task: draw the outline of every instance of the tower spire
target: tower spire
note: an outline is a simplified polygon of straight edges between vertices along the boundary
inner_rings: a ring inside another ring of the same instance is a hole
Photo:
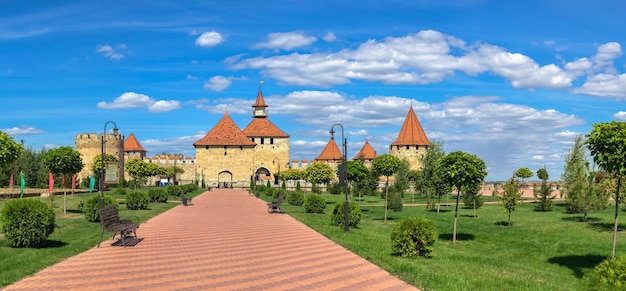
[[[264,100],[262,92],[262,86],[264,82],[261,80],[259,83],[259,90],[257,95],[255,104],[251,106],[254,107],[253,116],[255,118],[266,118],[267,116],[266,108],[268,107]]]

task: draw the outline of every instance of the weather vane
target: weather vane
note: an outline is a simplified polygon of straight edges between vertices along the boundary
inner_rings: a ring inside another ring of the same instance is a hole
[[[264,83],[264,81],[262,80],[260,80],[259,85],[259,91],[261,91],[261,88]]]

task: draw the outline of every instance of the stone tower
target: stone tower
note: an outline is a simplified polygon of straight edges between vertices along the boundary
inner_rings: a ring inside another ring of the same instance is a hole
[[[368,140],[367,139],[365,143],[358,153],[354,156],[353,160],[359,160],[363,161],[364,165],[369,168],[371,168],[374,159],[378,156],[376,152],[370,144]]]
[[[102,134],[92,133],[84,133],[76,136],[75,141],[75,150],[80,153],[85,166],[81,172],[77,174],[77,179],[87,179],[89,176],[94,174],[92,169],[94,158],[102,154]],[[113,134],[104,134],[105,139],[105,153],[116,155],[119,163],[118,168],[118,177],[124,177],[124,136],[120,134],[115,135]]]
[[[411,106],[400,131],[396,140],[389,146],[389,153],[401,159],[406,159],[409,163],[411,170],[420,170],[422,167],[421,158],[425,153],[427,147],[431,145],[420,123]]]
[[[343,161],[343,155],[337,144],[332,136],[331,138],[318,157],[313,161],[318,162],[324,162],[328,164],[332,169],[337,169],[339,164]]]

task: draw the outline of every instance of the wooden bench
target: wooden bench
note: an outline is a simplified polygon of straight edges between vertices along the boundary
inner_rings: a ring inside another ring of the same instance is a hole
[[[135,223],[130,220],[120,220],[117,207],[113,206],[107,206],[107,207],[99,209],[99,216],[101,224],[102,230],[100,241],[98,247],[100,246],[105,231],[112,232],[114,233],[113,240],[119,232],[121,239],[122,243],[126,248],[126,238],[131,237],[136,237],[136,230],[139,226],[138,221]]]
[[[280,207],[282,204],[284,198],[283,195],[279,195],[277,201],[268,202],[267,204],[268,206],[268,212],[270,213],[279,212],[277,213],[282,213],[282,211],[280,208]]]

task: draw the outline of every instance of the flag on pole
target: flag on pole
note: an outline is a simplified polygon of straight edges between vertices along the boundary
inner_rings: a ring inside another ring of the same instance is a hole
[[[13,175],[11,172],[9,184],[9,188],[12,190],[14,186]]]
[[[23,172],[20,172],[20,180],[21,184],[20,189],[20,197],[23,197],[25,185],[25,180]]]
[[[77,176],[76,174],[73,174],[72,179],[72,197],[74,194],[76,186],[76,182]]]
[[[65,188],[66,184],[65,175],[63,175],[62,178],[62,188]]]
[[[95,185],[95,179],[94,177],[90,175],[89,178],[89,192],[90,194],[93,190]]]
[[[48,194],[50,198],[52,196],[52,192],[54,187],[54,178],[52,173],[50,171],[49,174],[49,190]]]

